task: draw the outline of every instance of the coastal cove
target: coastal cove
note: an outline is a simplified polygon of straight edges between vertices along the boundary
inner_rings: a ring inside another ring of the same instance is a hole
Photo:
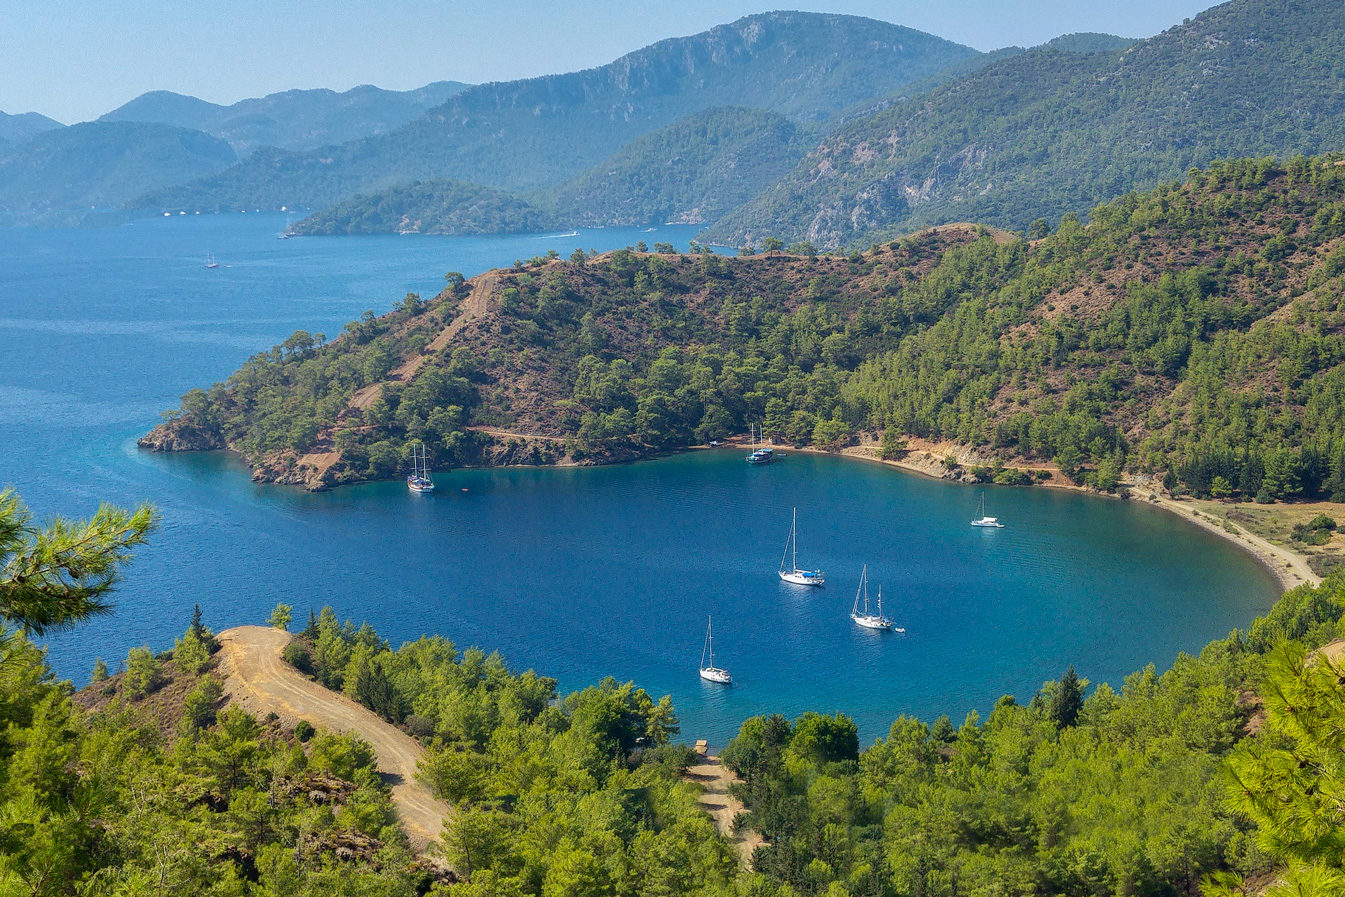
[[[1002,532],[971,530],[978,490],[824,456],[796,454],[763,469],[748,468],[738,450],[699,452],[609,468],[441,471],[439,494],[420,500],[398,482],[369,483],[315,495],[251,483],[238,459],[222,454],[159,456],[138,451],[133,440],[187,389],[228,375],[243,359],[301,328],[334,333],[368,307],[381,312],[410,290],[432,295],[449,269],[469,274],[545,251],[619,247],[640,239],[686,242],[694,228],[590,232],[575,237],[274,239],[284,219],[251,215],[156,221],[90,231],[8,231],[0,262],[11,272],[0,292],[4,360],[0,396],[0,481],[16,486],[39,514],[87,515],[97,500],[160,505],[166,522],[127,573],[114,616],[48,640],[58,673],[82,682],[96,655],[114,663],[133,645],[167,646],[199,601],[214,628],[258,621],[281,600],[305,612],[331,603],[342,617],[368,620],[394,642],[431,632],[502,653],[512,665],[557,677],[564,691],[610,675],[674,697],[686,735],[722,743],[751,712],[843,711],[856,716],[864,742],[882,734],[895,715],[983,712],[1005,691],[1024,699],[1071,662],[1092,681],[1119,679],[1151,661],[1161,668],[1268,608],[1278,589],[1263,569],[1231,545],[1154,508],[1057,490],[988,488],[987,505],[1009,524]],[[847,616],[859,568],[865,562],[905,637],[855,631]],[[801,560],[829,571],[825,590],[799,594],[774,576],[793,506],[799,506]],[[707,615],[714,614],[717,652],[738,683],[730,690],[704,686],[694,677]],[[203,269],[207,251],[220,258],[220,270]]]

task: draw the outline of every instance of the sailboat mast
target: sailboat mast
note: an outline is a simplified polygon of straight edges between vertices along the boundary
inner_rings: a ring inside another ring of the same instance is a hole
[[[792,569],[798,571],[797,558],[797,509],[793,508],[793,517],[791,529],[791,541],[793,548],[793,552]]]

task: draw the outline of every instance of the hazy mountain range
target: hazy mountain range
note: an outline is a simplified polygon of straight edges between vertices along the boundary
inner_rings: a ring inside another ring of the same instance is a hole
[[[393,130],[440,104],[469,86],[460,82],[442,81],[411,91],[396,92],[365,85],[340,93],[326,89],[291,90],[224,106],[167,91],[149,92],[102,116],[99,121],[131,121],[159,123],[198,130],[227,140],[241,156],[263,145],[299,151],[340,143]]]
[[[155,211],[326,208],[298,228],[311,233],[415,231],[457,233],[559,226],[689,222],[709,224],[704,238],[739,246],[773,237],[825,246],[856,245],[931,224],[967,219],[1016,229],[1169,179],[1219,157],[1325,152],[1345,145],[1345,7],[1331,0],[1234,0],[1139,42],[1102,34],[1068,34],[1031,50],[1011,47],[986,54],[898,25],[850,16],[786,12],[755,15],[696,35],[666,40],[586,71],[468,87],[447,81],[414,91],[290,91],[225,107],[167,92],[148,93],[91,124],[16,138],[21,117],[0,118],[0,208],[12,215],[81,203]],[[112,130],[133,121],[187,129],[225,143],[234,155],[154,129]],[[132,163],[135,157],[164,160],[162,165]]]
[[[1023,230],[1036,217],[1052,219],[1134,189],[1181,178],[1191,168],[1218,158],[1322,152],[1345,148],[1345,6],[1333,0],[1233,0],[1158,35],[1111,53],[1061,52],[1057,43],[995,62],[928,92],[853,122],[827,137],[787,176],[712,228],[711,237],[731,244],[771,235],[829,246],[852,244],[945,221],[972,220]]]
[[[858,17],[804,13],[772,13],[752,16],[693,36],[662,41],[600,67],[579,72],[473,87],[398,130],[311,153],[264,152],[217,176],[184,188],[161,191],[144,200],[150,206],[228,209],[323,205],[354,194],[424,179],[451,178],[498,189],[530,189],[561,183],[613,155],[633,140],[711,106],[735,105],[770,111],[800,122],[824,122],[854,105],[883,96],[977,54],[974,50],[910,29]]]

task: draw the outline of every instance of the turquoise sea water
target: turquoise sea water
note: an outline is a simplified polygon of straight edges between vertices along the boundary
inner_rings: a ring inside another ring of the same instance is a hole
[[[570,690],[611,675],[675,697],[685,736],[722,744],[752,712],[843,711],[856,717],[866,742],[884,733],[895,715],[983,712],[1006,691],[1025,698],[1072,662],[1088,679],[1113,682],[1151,661],[1161,668],[1269,607],[1277,590],[1268,574],[1234,547],[1151,507],[1047,490],[988,488],[987,508],[1009,524],[1002,530],[973,529],[978,491],[859,462],[795,453],[767,467],[751,467],[729,448],[601,469],[457,471],[438,474],[439,493],[414,497],[399,483],[368,484],[317,495],[251,483],[241,463],[226,455],[151,456],[133,443],[185,390],[224,378],[247,357],[301,328],[333,334],[366,309],[385,311],[408,290],[432,295],[449,269],[471,274],[538,253],[690,239],[692,227],[484,238],[391,237],[274,239],[283,218],[248,215],[156,219],[97,230],[0,230],[0,483],[14,485],[40,515],[88,515],[100,500],[157,503],[165,522],[128,572],[113,615],[47,640],[58,673],[83,682],[96,654],[114,664],[134,644],[168,647],[198,601],[214,628],[261,620],[281,600],[305,612],[331,603],[342,616],[369,621],[395,643],[428,632],[502,652],[515,667],[533,667]],[[905,635],[860,630],[847,617],[864,563]],[[825,568],[830,581],[821,591],[784,585],[775,576],[795,505],[799,510],[801,562]],[[696,675],[708,615],[715,617],[717,660],[735,674],[732,688],[703,683]],[[222,266],[204,269],[207,252]]]

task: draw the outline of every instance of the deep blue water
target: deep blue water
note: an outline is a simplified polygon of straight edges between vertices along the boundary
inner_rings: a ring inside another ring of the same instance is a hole
[[[388,237],[275,239],[283,218],[249,215],[157,219],[89,230],[0,230],[0,484],[14,485],[39,515],[87,516],[99,501],[156,503],[165,522],[126,574],[114,614],[48,640],[58,673],[82,682],[97,654],[114,664],[133,645],[169,646],[199,601],[214,628],[262,620],[279,600],[305,612],[331,603],[342,616],[369,621],[395,643],[429,632],[503,653],[514,666],[557,677],[567,690],[610,675],[674,697],[686,735],[722,744],[745,716],[760,712],[844,711],[857,717],[865,743],[882,734],[895,715],[983,712],[1004,692],[1026,697],[1073,662],[1082,676],[1114,683],[1150,661],[1165,669],[1177,655],[1244,625],[1273,602],[1277,589],[1269,574],[1232,546],[1151,507],[1048,490],[988,488],[987,503],[1009,526],[998,531],[971,528],[978,492],[865,463],[795,453],[768,468],[746,466],[739,450],[709,451],[603,469],[458,471],[439,474],[436,496],[411,496],[400,483],[369,484],[317,495],[251,483],[240,463],[226,455],[160,456],[138,451],[133,441],[188,389],[224,378],[246,358],[301,328],[333,334],[364,310],[385,311],[409,290],[432,296],[449,269],[471,274],[550,250],[609,249],[644,239],[687,243],[693,227],[490,238]],[[801,561],[827,569],[830,583],[820,591],[783,585],[775,576],[794,505],[800,509]],[[847,617],[863,563],[905,635],[860,631]],[[717,660],[735,674],[732,688],[705,684],[695,675],[708,615],[715,616]],[[203,268],[207,252],[223,267]]]

